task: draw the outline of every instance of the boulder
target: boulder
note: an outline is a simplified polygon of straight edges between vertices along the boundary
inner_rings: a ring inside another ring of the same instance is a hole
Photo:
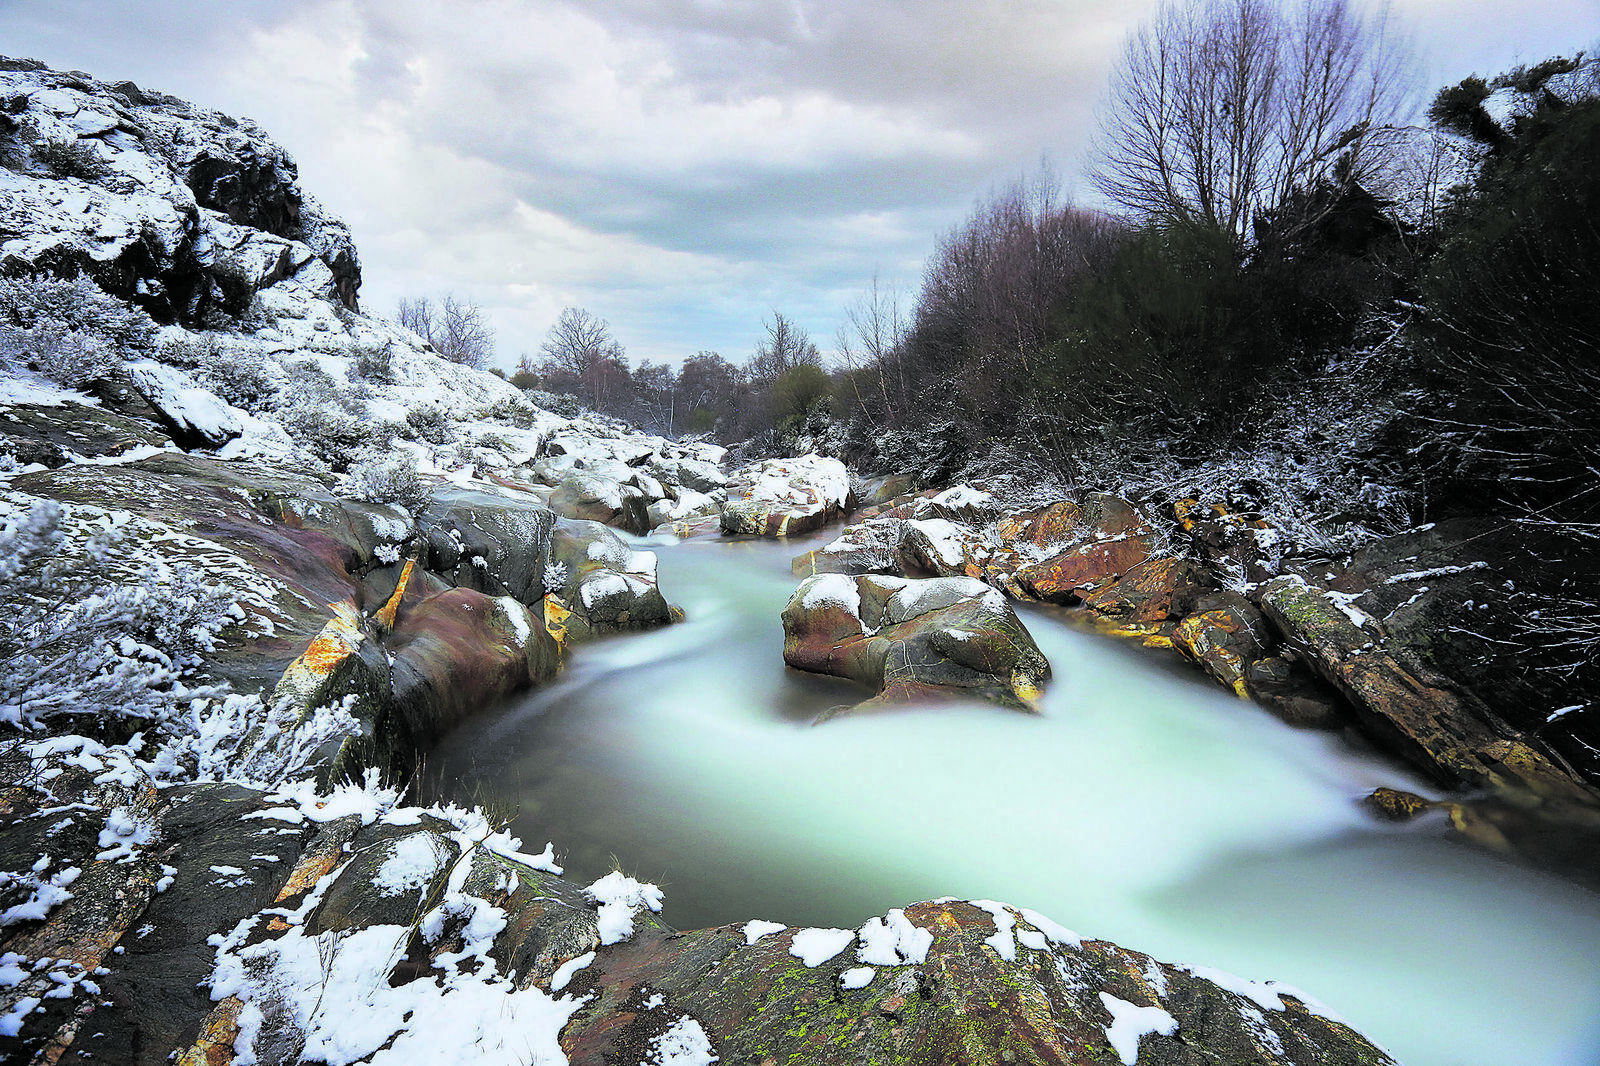
[[[662,938],[645,935],[605,950],[573,980],[572,990],[590,998],[562,1031],[562,1049],[574,1066],[652,1060],[652,1049],[690,1045],[703,1050],[697,1062],[852,1064],[875,1062],[978,1063],[1250,1063],[1265,1066],[1396,1066],[1388,1054],[1287,987],[1163,963],[1108,942],[1084,939],[1035,912],[988,901],[913,903],[852,931],[732,925]]]
[[[728,501],[722,511],[722,532],[729,534],[745,534],[773,537],[810,532],[843,515],[852,497],[848,472],[841,461],[812,454],[793,459],[769,459],[743,468],[735,473],[728,483]]]
[[[551,593],[546,604],[547,620],[552,610],[560,616],[563,639],[582,639],[593,634],[652,627],[673,622],[674,614],[657,586],[657,561],[654,552],[634,550],[602,523],[570,519],[558,519],[552,532],[548,583]]]
[[[1073,603],[1084,599],[1084,594],[1119,579],[1157,554],[1161,546],[1158,536],[1129,502],[1116,497],[1093,493],[1080,503],[1062,502],[1040,511],[1002,523],[1001,534],[1027,557],[1039,559],[1020,568],[1015,575],[1016,582],[1031,597],[1053,603]]]
[[[508,488],[496,491],[444,483],[435,485],[430,505],[417,519],[419,532],[427,544],[423,566],[460,586],[493,595],[508,595],[529,606],[537,605],[547,590],[546,575],[550,539],[556,518],[534,493]]]
[[[823,547],[796,557],[790,566],[796,575],[835,573],[855,575],[874,573],[903,575],[906,566],[899,549],[905,525],[904,519],[891,516],[876,516],[846,527],[839,536]]]
[[[111,459],[155,451],[170,443],[169,437],[148,424],[100,407],[77,404],[44,405],[40,404],[0,404],[0,452],[24,467],[36,464],[52,469],[85,459]]]
[[[1269,654],[1273,639],[1261,612],[1238,594],[1224,594],[1214,597],[1206,609],[1185,617],[1174,629],[1172,644],[1187,658],[1242,698],[1248,698],[1247,672],[1251,665]]]
[[[783,611],[785,663],[800,669],[850,678],[879,692],[874,703],[911,702],[943,697],[977,697],[1032,711],[1051,668],[1002,594],[978,581],[965,577],[915,580],[893,577],[820,574],[803,581]]]
[[[1486,705],[1425,666],[1405,649],[1383,635],[1373,620],[1351,604],[1354,597],[1334,595],[1295,576],[1273,579],[1260,592],[1260,607],[1283,641],[1307,661],[1315,672],[1349,700],[1362,726],[1380,742],[1443,784],[1505,789],[1541,797],[1587,801],[1590,793],[1538,749],[1506,728]]]
[[[622,483],[603,474],[578,469],[564,476],[556,486],[549,500],[550,508],[562,517],[598,522],[638,534],[645,534],[651,527],[649,512],[650,497],[636,486]]]
[[[217,449],[242,435],[244,414],[197,385],[182,370],[152,362],[143,362],[130,365],[129,374],[133,386],[151,405],[167,432],[180,447]]]

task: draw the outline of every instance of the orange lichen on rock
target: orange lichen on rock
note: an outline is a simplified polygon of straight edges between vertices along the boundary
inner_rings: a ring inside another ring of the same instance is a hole
[[[391,630],[396,623],[401,602],[404,596],[415,566],[415,560],[408,559],[405,564],[395,590],[389,599],[373,618],[382,626]]]
[[[178,1066],[225,1066],[233,1061],[235,1053],[234,1045],[239,1033],[239,1018],[244,1005],[237,997],[229,996],[223,1000],[206,1016],[195,1044],[177,1058]]]

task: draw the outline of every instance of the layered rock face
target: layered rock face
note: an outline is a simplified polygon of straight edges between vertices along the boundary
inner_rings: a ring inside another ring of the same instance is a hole
[[[357,252],[345,224],[329,217],[300,189],[295,161],[252,123],[202,109],[127,82],[106,84],[79,74],[52,71],[25,60],[0,60],[0,146],[22,169],[0,171],[0,228],[17,235],[0,243],[0,269],[11,275],[26,270],[88,273],[107,291],[131,301],[159,320],[199,328],[242,317],[256,291],[287,279],[354,311],[361,278]]]

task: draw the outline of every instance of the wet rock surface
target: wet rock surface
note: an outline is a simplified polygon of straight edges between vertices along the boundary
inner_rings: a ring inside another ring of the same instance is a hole
[[[918,579],[824,574],[802,582],[783,612],[785,662],[797,668],[849,678],[878,691],[878,696],[863,706],[924,701],[945,696],[972,696],[1030,710],[1050,672],[1050,666],[1004,597],[974,578]]]

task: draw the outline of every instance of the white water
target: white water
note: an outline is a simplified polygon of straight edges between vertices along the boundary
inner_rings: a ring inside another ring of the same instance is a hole
[[[818,710],[865,697],[855,686],[784,669],[778,613],[795,586],[787,561],[806,545],[707,541],[660,548],[663,591],[687,610],[686,624],[584,647],[560,681],[448,740],[433,767],[458,795],[477,789],[521,804],[516,830],[536,849],[552,838],[572,878],[595,879],[613,865],[667,888],[666,921],[688,929],[756,918],[849,928],[890,907],[943,895],[997,899],[1037,909],[1083,934],[1112,940],[1168,961],[1198,963],[1306,989],[1411,1066],[1593,1066],[1600,1061],[1600,897],[1564,881],[1500,861],[1452,839],[1437,822],[1396,829],[1369,821],[1355,802],[1378,784],[1429,792],[1398,768],[1324,735],[1295,731],[1183,670],[1040,611],[1025,618],[1056,672],[1041,718],[986,706],[910,710],[808,724]]]

